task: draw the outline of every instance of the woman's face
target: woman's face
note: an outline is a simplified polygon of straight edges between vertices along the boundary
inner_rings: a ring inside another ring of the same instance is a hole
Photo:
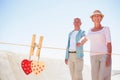
[[[102,16],[97,14],[92,17],[92,21],[95,23],[100,23],[102,20]]]

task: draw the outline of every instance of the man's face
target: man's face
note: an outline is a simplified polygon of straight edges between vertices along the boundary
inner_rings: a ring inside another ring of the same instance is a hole
[[[78,30],[79,29],[81,24],[81,20],[79,18],[75,18],[74,21],[73,25],[74,23],[74,28]]]

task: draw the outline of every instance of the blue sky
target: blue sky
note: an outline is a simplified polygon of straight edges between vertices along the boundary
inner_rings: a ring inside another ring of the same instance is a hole
[[[80,17],[82,21],[82,29],[86,31],[90,29],[89,28],[93,26],[91,19],[89,17],[95,9],[98,9],[102,11],[102,12],[105,16],[102,22],[103,25],[108,26],[110,27],[111,31],[112,38],[113,44],[113,49],[116,50],[112,52],[120,52],[119,49],[119,45],[116,44],[118,44],[120,39],[117,35],[119,34],[119,23],[120,19],[119,18],[120,10],[118,6],[119,0],[85,0],[87,1],[81,0],[56,0],[11,0],[0,0],[0,41],[11,42],[17,43],[21,42],[22,43],[29,43],[31,38],[32,34],[36,34],[38,38],[41,34],[42,35],[46,38],[45,39],[44,43],[47,45],[54,45],[57,47],[65,47],[66,42],[67,38],[67,33],[68,35],[69,31],[73,29],[73,24],[72,24],[74,16],[75,17]]]
[[[37,38],[37,42],[39,38],[39,36],[43,35],[44,37],[44,39],[43,46],[58,47],[62,48],[66,48],[67,42],[68,33],[73,29],[73,18],[78,17],[80,17],[82,21],[82,25],[81,28],[86,31],[88,31],[93,25],[92,20],[91,22],[90,16],[94,10],[98,9],[101,10],[105,17],[104,18],[102,22],[103,27],[104,26],[108,26],[110,28],[111,32],[112,41],[113,47],[113,53],[119,53],[120,55],[120,36],[119,38],[120,30],[120,23],[119,25],[120,17],[119,19],[120,11],[119,5],[120,1],[118,0],[0,0],[0,42],[6,42],[24,44],[30,44],[31,42],[31,40],[32,34],[36,34]],[[29,48],[27,47],[20,47],[5,45],[0,45],[0,49],[12,51],[22,53],[27,53],[29,52]],[[64,51],[56,50],[47,50],[45,49],[44,53],[64,53]],[[85,50],[88,50],[88,44],[85,45]]]

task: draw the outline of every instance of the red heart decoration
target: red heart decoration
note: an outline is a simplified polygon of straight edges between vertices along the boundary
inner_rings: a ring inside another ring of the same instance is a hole
[[[32,60],[29,60],[25,59],[21,62],[21,66],[26,75],[30,74],[32,72],[31,65]]]

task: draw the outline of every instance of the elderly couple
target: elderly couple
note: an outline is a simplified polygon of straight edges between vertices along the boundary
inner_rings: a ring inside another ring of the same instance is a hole
[[[72,80],[83,80],[82,74],[83,66],[83,55],[84,57],[83,50],[83,46],[85,42],[89,40],[90,42],[90,51],[91,67],[91,72],[92,80],[111,80],[111,56],[112,50],[111,39],[110,32],[109,28],[102,25],[101,26],[101,22],[104,16],[99,10],[95,10],[91,16],[90,17],[94,23],[93,28],[91,28],[87,34],[86,36],[85,33],[85,32],[80,29],[81,24],[82,24],[80,19],[79,18],[75,18],[73,23],[74,25],[74,30],[69,33],[67,49],[66,48],[65,64],[68,64],[69,66],[71,76]],[[87,78],[87,75],[86,76]]]

